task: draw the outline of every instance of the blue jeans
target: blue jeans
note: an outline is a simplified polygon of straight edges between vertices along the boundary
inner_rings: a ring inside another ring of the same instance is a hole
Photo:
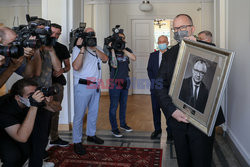
[[[122,126],[122,127],[126,125],[126,108],[127,106],[128,90],[130,82],[131,81],[127,80],[128,82],[127,88],[124,89],[116,85],[112,88],[109,89],[110,101],[109,117],[112,129],[112,131],[113,131],[119,128],[118,127],[116,117],[116,113],[118,106],[119,103],[120,105],[119,116],[120,122],[120,126]]]

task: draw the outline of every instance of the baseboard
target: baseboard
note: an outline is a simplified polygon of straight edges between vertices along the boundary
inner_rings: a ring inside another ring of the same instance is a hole
[[[235,156],[241,165],[243,167],[249,167],[250,165],[250,160],[247,153],[246,152],[244,148],[238,141],[234,134],[232,132],[230,128],[228,128],[228,130],[225,135],[226,138]]]
[[[109,94],[109,92],[101,92],[101,95],[108,96]]]
[[[61,131],[68,131],[72,130],[72,123],[68,124],[59,124],[58,126],[58,130]]]

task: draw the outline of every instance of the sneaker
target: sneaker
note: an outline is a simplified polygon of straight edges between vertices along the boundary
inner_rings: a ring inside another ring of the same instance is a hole
[[[134,130],[125,124],[125,126],[122,126],[120,127],[121,129],[127,131],[125,132],[130,132]]]
[[[95,135],[96,136],[87,136],[87,141],[96,143],[97,144],[103,144],[104,142],[104,140],[103,140]]]
[[[60,146],[64,147],[69,145],[69,142],[65,141],[60,138],[58,138],[58,139],[54,141],[50,141],[50,146]]]
[[[52,162],[43,162],[43,163],[42,167],[54,167],[56,165]]]
[[[113,136],[114,136],[118,138],[124,137],[123,136],[118,129],[112,131]]]
[[[74,143],[74,152],[79,155],[83,155],[86,154],[86,151],[82,144],[83,143]]]

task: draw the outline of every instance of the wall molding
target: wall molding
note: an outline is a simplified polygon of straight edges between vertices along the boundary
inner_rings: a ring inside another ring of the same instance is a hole
[[[1,0],[0,2],[0,6],[3,7],[7,6],[10,7],[27,7],[27,5],[28,5],[26,0]],[[41,6],[42,2],[41,1],[43,0],[30,0],[29,5],[32,6]]]
[[[231,147],[235,153],[234,155],[236,156],[240,163],[243,167],[249,167],[250,165],[250,157],[246,150],[245,149],[241,144],[235,135],[232,131],[230,127],[227,127],[227,130],[226,135],[228,139],[229,143]]]

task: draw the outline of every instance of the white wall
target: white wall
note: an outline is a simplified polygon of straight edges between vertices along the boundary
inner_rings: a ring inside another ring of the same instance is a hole
[[[234,1],[236,0],[228,0],[228,49],[236,51],[235,59],[234,60],[229,79],[228,84],[228,131],[231,138],[244,157],[250,166],[250,135],[249,131],[250,125],[250,79],[249,75],[250,67],[250,56],[249,58],[250,50],[250,18],[249,20],[250,12],[250,1],[248,0]]]
[[[213,19],[213,1],[200,3],[201,2],[188,3],[184,3],[178,2],[180,3],[164,2],[151,2],[153,6],[153,10],[150,12],[141,12],[138,7],[141,2],[123,1],[118,1],[116,2],[111,2],[109,8],[110,9],[109,16],[109,21],[110,23],[109,26],[110,27],[109,32],[111,35],[112,33],[111,29],[116,25],[120,25],[125,31],[126,38],[128,47],[132,47],[131,40],[131,25],[132,19],[146,19],[167,18],[165,19],[174,18],[177,14],[184,13],[188,14],[192,17],[195,27],[196,25],[196,35],[202,30],[209,30],[213,32],[213,26],[214,28]],[[94,13],[95,15],[95,4],[85,4],[84,9],[84,20],[88,26],[94,27],[95,18]],[[109,68],[103,68],[102,75],[102,79],[107,79],[109,74]],[[99,15],[95,17],[100,17]],[[103,90],[106,91],[108,90]]]

